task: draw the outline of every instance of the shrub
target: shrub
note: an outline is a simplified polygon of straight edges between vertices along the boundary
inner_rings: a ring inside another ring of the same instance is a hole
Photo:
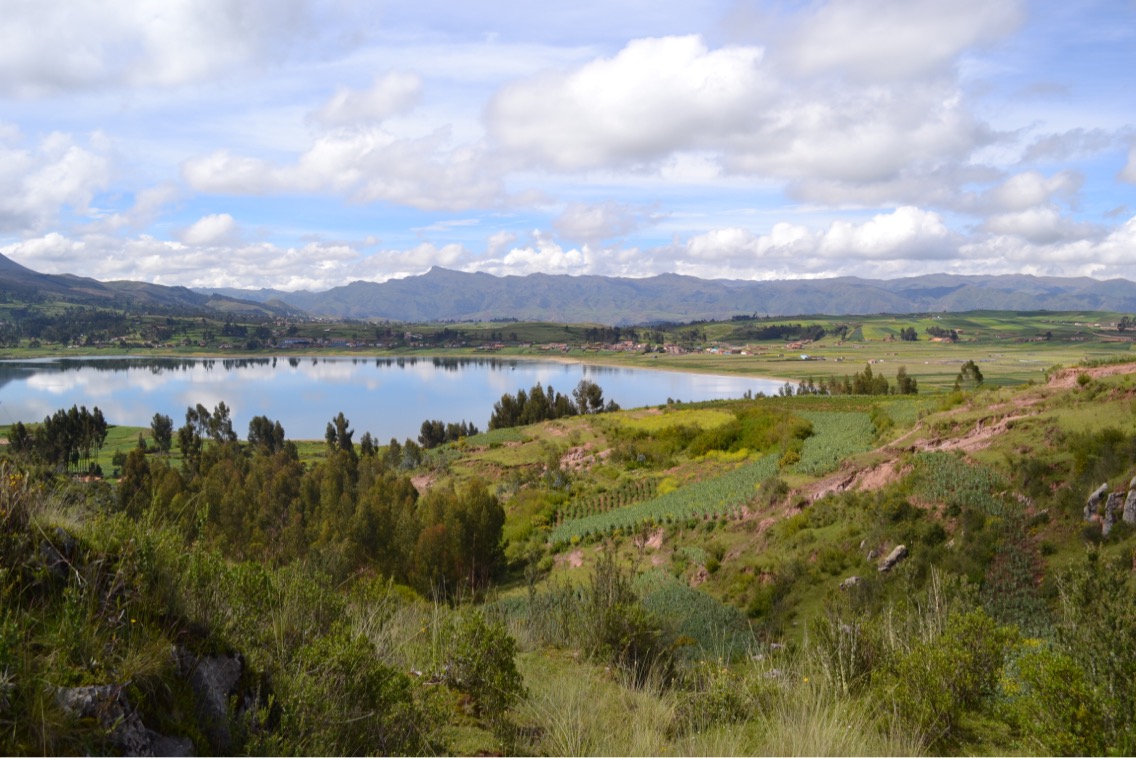
[[[479,714],[486,718],[496,728],[503,724],[506,710],[525,695],[525,687],[515,665],[516,642],[501,623],[489,623],[480,611],[469,610],[451,618],[442,633],[442,645],[445,651],[442,679],[452,688],[470,695]]]
[[[1010,671],[1003,685],[1004,704],[1002,714],[1017,730],[1036,752],[1057,755],[1101,755],[1106,749],[1104,715],[1087,675],[1070,657],[1049,646],[1043,646],[1036,640],[1027,640],[1022,652],[1009,666]]]

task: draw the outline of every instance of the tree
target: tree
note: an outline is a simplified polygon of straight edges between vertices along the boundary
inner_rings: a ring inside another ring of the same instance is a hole
[[[982,385],[984,378],[981,371],[977,365],[973,360],[968,360],[962,367],[955,381],[954,388],[956,391],[961,390],[972,390]]]
[[[248,432],[248,443],[261,452],[271,455],[284,449],[286,443],[284,430],[279,421],[274,422],[263,415],[257,416],[250,420]]]
[[[352,438],[354,432],[350,428],[350,423],[343,413],[339,412],[337,416],[328,424],[325,433],[325,439],[331,448],[348,452],[353,455],[355,454]]]
[[[151,435],[160,452],[167,453],[171,450],[173,435],[173,421],[169,416],[159,413],[155,413],[152,419],[150,427],[151,431]]]
[[[582,379],[573,392],[578,413],[582,415],[602,411],[604,404],[602,389],[595,383],[587,379]]]
[[[900,366],[897,371],[896,380],[895,394],[917,394],[917,379],[908,375],[905,366]]]

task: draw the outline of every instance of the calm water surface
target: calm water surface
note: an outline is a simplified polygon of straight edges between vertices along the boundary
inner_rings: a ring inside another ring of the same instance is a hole
[[[379,441],[417,437],[423,420],[470,421],[485,430],[495,402],[504,394],[531,387],[538,382],[568,396],[583,377],[600,384],[606,398],[628,408],[664,403],[669,399],[691,401],[740,397],[747,391],[775,394],[782,383],[774,380],[502,359],[383,358],[143,359],[133,357],[0,361],[0,423],[37,422],[59,409],[79,405],[100,408],[112,425],[147,426],[156,411],[170,416],[179,427],[184,421],[186,407],[201,404],[212,410],[221,400],[231,409],[234,429],[244,438],[250,418],[261,415],[280,421],[291,439],[322,439],[328,421],[342,410],[356,431],[356,441],[367,430]]]

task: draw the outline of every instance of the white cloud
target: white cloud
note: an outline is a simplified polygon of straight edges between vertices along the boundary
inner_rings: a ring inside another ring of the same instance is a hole
[[[1126,166],[1120,171],[1119,178],[1123,181],[1131,183],[1136,183],[1136,145],[1129,150]]]
[[[173,86],[231,72],[235,67],[281,60],[326,43],[331,36],[342,48],[361,38],[359,26],[347,33],[344,27],[353,22],[350,2],[318,2],[311,0],[126,0],[108,3],[97,0],[70,0],[66,2],[17,2],[4,5],[4,24],[0,25],[0,93],[17,97],[34,97],[111,86]]]
[[[183,178],[197,191],[230,194],[262,194],[284,192],[328,192],[344,195],[357,202],[387,201],[430,210],[455,210],[496,205],[503,200],[502,170],[480,147],[451,146],[445,128],[417,139],[399,139],[378,128],[354,130],[339,130],[322,135],[291,165],[279,165],[257,158],[234,156],[224,150],[183,163]]]
[[[559,236],[574,241],[594,243],[610,238],[624,236],[640,228],[644,222],[643,213],[623,204],[609,202],[601,204],[593,205],[579,203],[570,203],[553,223],[553,228]]]
[[[803,273],[847,270],[870,261],[915,261],[948,258],[957,248],[958,242],[936,213],[912,207],[902,207],[889,214],[879,214],[859,225],[841,220],[833,222],[825,231],[813,231],[801,225],[778,223],[764,236],[739,228],[714,230],[690,239],[684,248],[690,259],[701,262],[700,270],[712,269],[714,263],[733,270],[736,277],[749,278],[767,273],[769,263],[792,266]]]
[[[1056,196],[1068,198],[1076,194],[1083,183],[1083,176],[1071,171],[1066,171],[1047,177],[1036,171],[1030,171],[1013,175],[984,195],[979,211],[984,210],[1018,212],[1044,205]]]
[[[699,36],[634,39],[614,57],[595,60],[571,72],[546,72],[502,88],[489,104],[488,119],[491,134],[503,147],[558,169],[577,169],[654,161],[676,151],[711,143],[753,125],[772,90],[758,66],[763,52],[757,47],[731,47],[709,50]]]
[[[20,145],[18,133],[8,131],[9,141],[0,141],[0,231],[36,232],[50,225],[65,207],[81,213],[86,211],[96,192],[106,187],[109,181],[111,165],[106,140],[100,135],[94,135],[86,147],[77,144],[70,135],[57,132],[46,135],[33,149]]]
[[[1062,215],[1058,209],[1052,206],[1030,208],[1015,212],[991,216],[982,223],[981,230],[1001,235],[1013,235],[1035,243],[1047,243],[1084,237],[1096,237],[1097,229],[1089,224],[1074,221]]]
[[[1014,30],[1024,18],[1023,3],[1018,1],[958,0],[948,3],[937,0],[839,0],[825,3],[795,20],[795,28],[779,51],[795,68],[806,74],[835,72],[874,82],[924,76],[939,72],[970,48],[997,40]]]
[[[236,238],[238,231],[236,222],[230,214],[223,213],[210,215],[203,217],[186,229],[180,235],[181,241],[189,245],[214,245],[225,242],[231,242]]]
[[[417,74],[402,72],[390,72],[376,78],[371,88],[360,92],[341,87],[332,98],[311,115],[314,120],[326,126],[348,126],[381,122],[391,116],[409,109],[415,105],[421,95],[422,79]]]

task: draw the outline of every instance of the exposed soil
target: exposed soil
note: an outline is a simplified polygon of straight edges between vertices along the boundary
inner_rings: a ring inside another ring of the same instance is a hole
[[[582,549],[575,549],[570,552],[559,554],[554,557],[554,563],[561,566],[566,565],[570,568],[580,568],[583,564],[584,553]]]
[[[593,442],[571,448],[561,457],[559,462],[562,469],[571,470],[587,469],[599,462],[608,458],[611,454],[611,448],[595,453],[590,453],[594,448]]]
[[[420,495],[425,494],[429,488],[435,481],[435,477],[433,473],[412,477],[411,482]]]
[[[1066,389],[1074,387],[1080,374],[1086,374],[1092,378],[1117,375],[1136,373],[1136,362],[1088,368],[1074,368],[1061,370],[1050,376],[1048,386],[1055,388]]]

